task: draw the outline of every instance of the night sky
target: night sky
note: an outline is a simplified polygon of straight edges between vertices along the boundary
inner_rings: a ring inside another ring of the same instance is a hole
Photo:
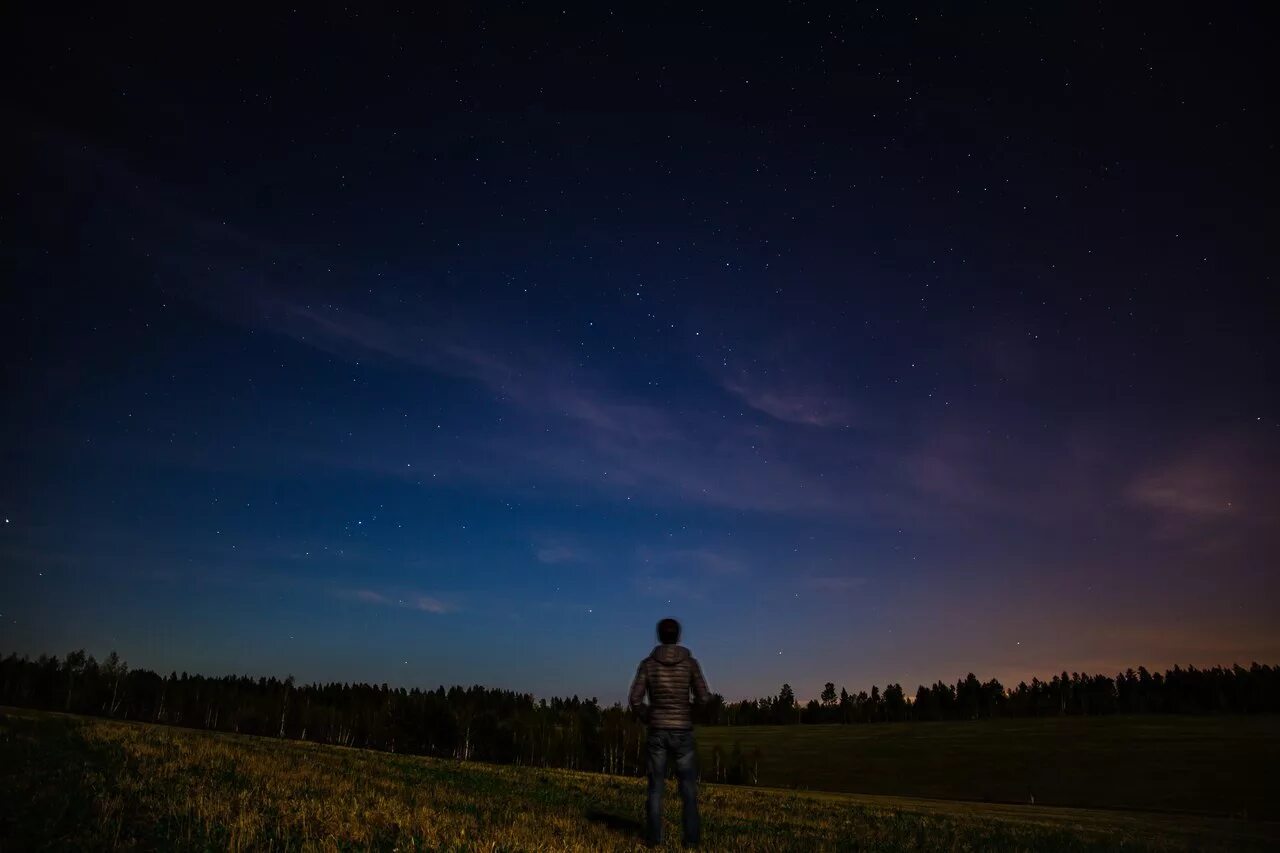
[[[723,16],[676,6],[361,12],[330,6],[197,20],[188,6],[128,14],[103,6],[54,18],[30,5],[5,11],[12,72],[3,316],[3,471],[0,487],[0,653],[118,652],[137,667],[428,686],[463,682],[619,701],[660,617],[677,616],[714,689],[731,698],[772,693],[786,680],[806,699],[829,680],[852,689],[994,675],[1009,684],[1054,672],[1278,661],[1280,414],[1276,392],[1276,124],[1266,88],[1274,28],[1259,6],[982,8],[772,5]]]

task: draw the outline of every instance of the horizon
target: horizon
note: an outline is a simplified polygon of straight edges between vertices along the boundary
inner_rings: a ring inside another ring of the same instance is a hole
[[[397,690],[431,692],[456,688],[494,690],[530,697],[535,701],[572,698],[599,703],[600,707],[626,706],[626,697],[611,700],[592,694],[543,694],[499,684],[481,683],[398,683],[357,678],[351,679],[300,678],[291,672],[279,673],[226,672],[211,673],[166,667],[158,668],[136,663],[120,656],[120,662],[131,670],[149,671],[164,678],[176,675],[214,680],[243,678],[256,681],[262,679],[283,682],[292,678],[297,686],[321,686],[332,684],[360,684]],[[1010,680],[987,674],[970,671],[951,679],[939,678],[915,683],[893,679],[855,687],[835,681],[831,682],[837,691],[847,690],[850,697],[892,684],[901,686],[907,705],[914,703],[918,688],[929,688],[938,683],[955,687],[972,674],[984,685],[994,679],[1000,683],[1004,693],[1011,694],[1021,685],[1048,684],[1065,675],[1114,678],[1145,669],[1150,675],[1163,677],[1173,670],[1192,671],[1233,670],[1238,667],[1247,670],[1256,665],[1280,669],[1280,665],[1254,660],[1247,663],[1240,662],[1211,664],[1182,663],[1165,666],[1129,665],[1108,672],[1066,668],[1049,673],[1047,677],[1036,675]],[[711,692],[721,697],[726,704],[756,701],[777,696],[766,692],[750,696],[732,697],[721,693],[712,685]],[[812,696],[802,693],[796,684],[784,680],[777,687],[789,686],[793,689],[797,705],[819,700],[825,681]],[[20,659],[35,661],[42,657],[64,661],[67,655],[7,653],[0,648],[0,660],[12,654]],[[91,651],[81,648],[71,652],[83,652],[100,666],[112,652],[100,659]]]
[[[37,83],[17,93],[11,304],[0,319],[6,386],[0,514],[0,650],[109,649],[163,671],[293,673],[308,681],[495,685],[533,695],[622,697],[661,617],[675,616],[716,693],[758,697],[794,685],[932,684],[971,672],[1009,686],[1034,675],[1279,660],[1280,420],[1275,389],[1274,135],[1256,59],[1269,49],[1249,9],[1213,10],[1210,21],[1167,9],[1156,32],[1141,9],[1041,10],[1014,19],[977,10],[931,13],[739,9],[734,18],[569,6],[543,18],[506,9],[439,9],[347,16],[326,9],[262,10],[247,28],[190,10],[19,9],[17,61]]]

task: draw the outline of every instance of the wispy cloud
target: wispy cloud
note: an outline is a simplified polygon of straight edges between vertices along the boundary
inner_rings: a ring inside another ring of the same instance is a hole
[[[805,386],[786,380],[762,380],[743,373],[723,380],[723,387],[753,408],[784,422],[817,427],[840,427],[853,425],[857,420],[857,415],[852,405],[833,390]]]
[[[1263,446],[1241,434],[1203,436],[1140,470],[1123,485],[1122,499],[1149,518],[1155,538],[1193,545],[1200,553],[1229,551],[1246,543],[1280,545],[1274,520],[1280,513],[1280,498],[1274,487],[1275,457]]]
[[[456,608],[452,605],[445,602],[437,598],[429,596],[417,596],[411,600],[411,607],[414,609],[435,614],[442,614],[453,612]]]
[[[452,603],[434,596],[417,593],[390,593],[367,589],[351,589],[341,591],[338,596],[374,605],[414,610],[437,615],[447,614],[457,611],[458,607]]]
[[[386,358],[432,372],[475,381],[494,393],[495,403],[510,406],[531,422],[523,426],[524,435],[538,435],[538,441],[493,440],[488,458],[502,460],[495,468],[534,470],[567,481],[589,484],[622,499],[634,498],[771,512],[847,513],[858,509],[824,473],[839,462],[839,454],[810,461],[790,451],[783,437],[769,431],[726,423],[723,413],[711,409],[675,411],[645,400],[623,397],[610,390],[607,379],[537,346],[512,342],[488,349],[473,341],[463,344],[446,331],[406,320],[394,323],[332,305],[302,304],[275,294],[263,303],[270,329],[352,360],[371,357]]]
[[[613,499],[800,516],[910,519],[931,524],[950,516],[975,514],[1059,522],[1064,515],[1106,511],[1100,494],[1115,502],[1114,478],[1104,462],[1085,465],[1054,443],[1064,436],[1044,436],[1038,446],[1002,442],[978,432],[930,427],[910,438],[868,425],[866,414],[818,369],[802,370],[780,350],[769,369],[718,373],[709,378],[738,400],[772,419],[735,419],[724,398],[687,405],[618,390],[617,383],[543,340],[485,337],[485,324],[454,312],[446,322],[426,306],[412,313],[368,304],[357,310],[335,297],[303,296],[274,281],[250,288],[241,284],[232,300],[240,323],[286,336],[351,361],[380,360],[475,383],[504,411],[492,430],[458,439],[462,451],[422,458],[433,451],[401,438],[404,458],[392,460],[380,445],[363,453],[317,453],[316,459],[410,479],[420,478],[423,463],[458,477],[505,487],[546,479],[579,486]],[[1193,517],[1228,516],[1223,490],[1206,471],[1188,469],[1144,471],[1123,489],[1132,506]],[[582,558],[562,542],[538,545],[534,557],[548,565]],[[233,250],[249,258],[266,255],[261,248],[241,241]],[[265,263],[237,262],[235,270],[271,268]],[[856,442],[845,426],[860,428]]]
[[[534,551],[536,559],[543,564],[554,565],[567,563],[580,562],[586,559],[586,554],[581,548],[569,543],[561,541],[548,541],[536,545]]]
[[[1129,483],[1125,493],[1128,500],[1136,505],[1147,509],[1179,516],[1186,520],[1208,520],[1239,512],[1244,490],[1235,472],[1220,459],[1215,460],[1191,454],[1175,460],[1165,465],[1142,472]]]
[[[972,423],[959,423],[925,434],[920,442],[901,457],[901,470],[914,495],[913,508],[921,517],[974,519],[985,518],[1018,519],[1025,522],[1055,525],[1070,519],[1074,524],[1094,523],[1104,516],[1114,501],[1107,493],[1115,474],[1114,448],[1101,453],[1089,436],[1065,431],[1048,436],[1008,436]]]

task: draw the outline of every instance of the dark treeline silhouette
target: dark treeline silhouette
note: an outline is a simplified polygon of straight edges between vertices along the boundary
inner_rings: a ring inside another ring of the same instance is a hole
[[[1033,679],[1008,690],[995,678],[982,683],[972,672],[954,684],[938,682],[929,687],[921,685],[911,697],[896,682],[852,695],[844,687],[837,694],[834,683],[827,682],[819,697],[801,705],[787,683],[776,696],[737,702],[711,709],[717,716],[708,723],[746,725],[964,720],[998,717],[1028,717],[1057,715],[1267,713],[1280,713],[1280,668],[1254,663],[1247,669],[1239,665],[1204,669],[1175,667],[1163,673],[1151,673],[1143,667],[1112,676],[1062,672],[1048,681]]]
[[[602,708],[597,699],[535,699],[532,695],[476,686],[429,690],[360,683],[296,684],[294,679],[200,676],[129,668],[114,651],[102,662],[80,650],[61,658],[42,655],[34,660],[12,654],[0,660],[0,704],[457,759],[565,768],[626,775],[643,773],[645,726],[620,704]],[[996,680],[981,682],[972,674],[952,685],[940,682],[908,696],[897,683],[854,695],[827,682],[819,698],[802,705],[788,684],[776,696],[727,704],[718,693],[696,711],[700,725],[851,723],[974,719],[987,717],[1164,713],[1280,713],[1280,668],[1255,664],[1250,667],[1178,668],[1153,674],[1142,668],[1113,677],[1067,673],[1006,689]],[[746,754],[735,744],[728,756],[716,751],[703,773],[720,781],[755,783],[761,753]]]
[[[586,770],[626,775],[639,774],[644,766],[644,725],[619,705],[603,709],[595,698],[535,699],[532,695],[478,686],[428,690],[361,683],[297,684],[293,678],[210,677],[173,672],[166,678],[151,670],[131,668],[113,652],[101,663],[81,650],[60,659],[43,655],[34,660],[12,654],[0,660],[0,704],[54,710],[244,734],[299,739],[329,744],[459,759]]]

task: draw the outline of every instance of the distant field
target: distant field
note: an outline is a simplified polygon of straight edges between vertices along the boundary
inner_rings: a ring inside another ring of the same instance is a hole
[[[351,850],[617,851],[638,849],[643,781],[533,768],[488,766],[291,742],[6,709],[0,712],[0,849]],[[707,785],[703,792],[706,849],[743,851],[878,850],[1086,851],[1091,850],[1275,849],[1280,843],[1280,827],[1274,824],[1178,816],[797,793]],[[668,826],[674,831],[677,811],[671,802]]]
[[[714,745],[727,756],[736,740],[746,752],[760,748],[759,784],[856,793],[1014,803],[1067,806],[1171,811],[1280,821],[1280,716],[1225,717],[1081,717],[898,724],[707,728],[698,732],[704,771],[709,776]]]

